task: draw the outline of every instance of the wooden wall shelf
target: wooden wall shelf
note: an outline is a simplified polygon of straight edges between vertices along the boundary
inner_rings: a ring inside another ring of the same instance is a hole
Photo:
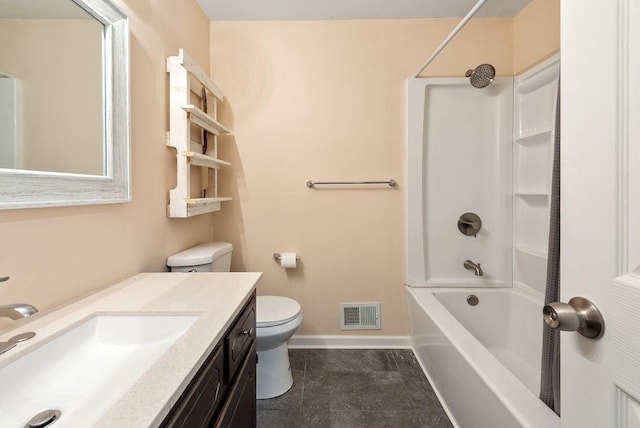
[[[189,56],[184,50],[180,49],[178,55],[167,57],[167,69],[170,81],[170,128],[167,140],[167,145],[176,149],[177,167],[177,178],[176,187],[169,192],[169,203],[166,214],[170,217],[184,218],[220,210],[222,202],[231,200],[231,197],[218,197],[218,168],[230,166],[229,162],[218,159],[218,136],[232,132],[217,120],[217,103],[223,101],[224,97],[223,93],[208,76]],[[201,167],[201,180],[198,197],[193,197],[192,167]]]

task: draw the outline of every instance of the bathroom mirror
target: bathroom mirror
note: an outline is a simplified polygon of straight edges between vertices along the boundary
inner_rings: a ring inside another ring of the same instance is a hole
[[[130,202],[130,170],[129,33],[127,16],[109,0],[0,0],[0,187],[0,208],[4,209]]]

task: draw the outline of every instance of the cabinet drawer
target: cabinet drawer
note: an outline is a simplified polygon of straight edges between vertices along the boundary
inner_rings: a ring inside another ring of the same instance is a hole
[[[256,327],[256,321],[255,296],[247,306],[236,323],[225,338],[225,355],[226,365],[225,382],[230,383],[244,359],[245,356],[255,341]]]
[[[224,365],[224,358],[223,347],[218,347],[205,362],[174,407],[172,413],[162,422],[161,427],[180,427],[189,428],[201,425],[203,421],[211,421],[217,409],[222,402],[226,392],[227,387],[223,381]]]

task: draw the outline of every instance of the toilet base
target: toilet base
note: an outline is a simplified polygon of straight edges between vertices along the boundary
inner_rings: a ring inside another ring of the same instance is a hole
[[[286,342],[274,348],[257,352],[258,356],[258,362],[256,368],[256,393],[257,399],[265,399],[274,398],[287,392],[292,387],[293,381]]]

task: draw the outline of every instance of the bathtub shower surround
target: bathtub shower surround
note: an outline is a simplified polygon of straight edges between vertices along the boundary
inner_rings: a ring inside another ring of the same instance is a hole
[[[513,79],[508,77],[495,78],[489,86],[480,89],[472,86],[467,78],[445,78],[408,79],[407,214],[407,283],[413,286],[506,286],[512,284],[512,183],[511,179]],[[467,234],[459,230],[459,221],[470,214],[474,214],[482,220],[478,233]],[[469,259],[482,266],[483,276],[477,275],[465,268],[464,261]]]
[[[547,258],[549,238],[550,213],[551,169],[553,154],[554,129],[560,60],[557,56],[514,78],[514,140],[513,144],[514,186],[513,215],[514,237],[513,245],[514,259],[514,282],[527,286],[543,296],[546,286]]]
[[[561,419],[539,399],[542,355],[542,314],[547,266],[552,151],[560,59],[556,56],[514,78],[498,77],[486,87],[474,88],[466,78],[412,79],[408,81],[407,279],[412,341],[417,356],[453,421],[462,427],[559,427]],[[475,212],[483,221],[477,231],[466,229],[481,224],[466,217]]]

